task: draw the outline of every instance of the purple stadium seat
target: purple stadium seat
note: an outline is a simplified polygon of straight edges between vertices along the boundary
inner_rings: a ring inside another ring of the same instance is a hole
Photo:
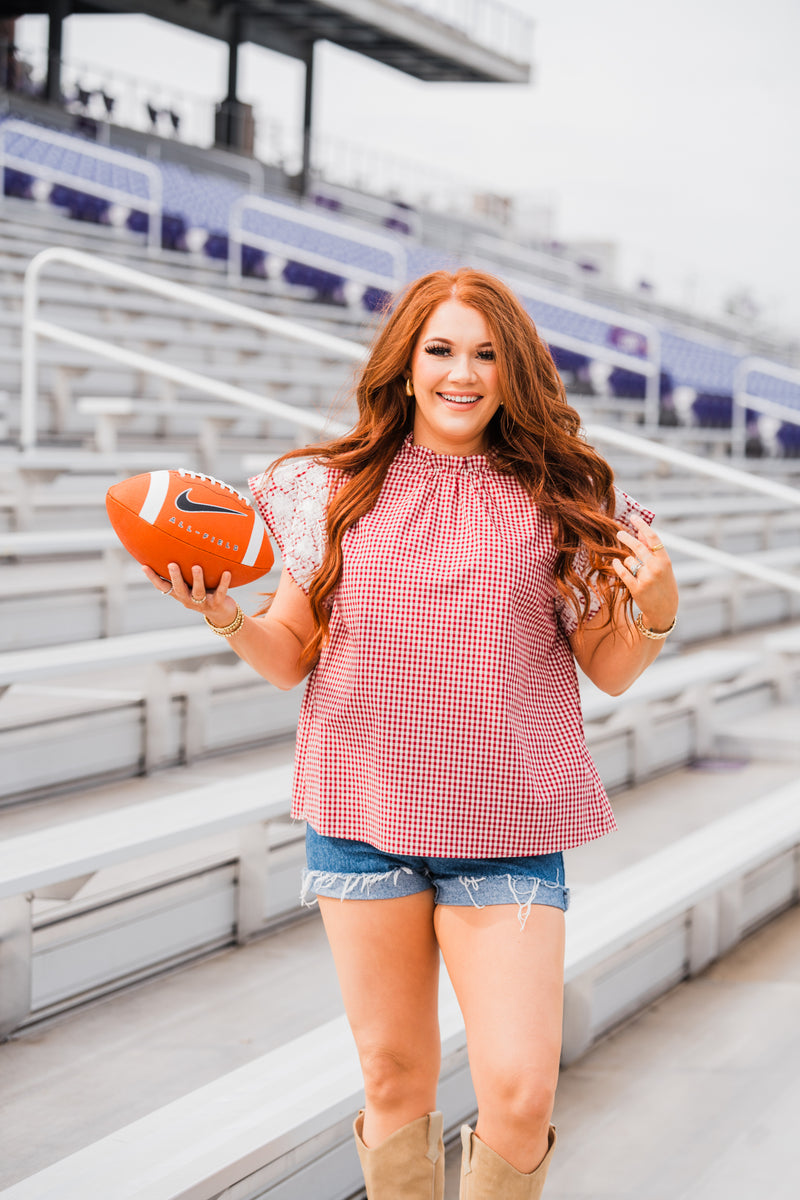
[[[5,195],[12,196],[23,199],[32,199],[33,195],[32,189],[33,177],[15,169],[6,167],[4,170],[3,187]]]
[[[367,312],[382,312],[386,310],[390,304],[392,299],[392,294],[377,288],[369,287],[365,289],[362,298],[362,305]]]

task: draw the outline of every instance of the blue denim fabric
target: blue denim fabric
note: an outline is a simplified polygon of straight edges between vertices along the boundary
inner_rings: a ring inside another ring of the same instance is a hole
[[[518,857],[471,859],[387,854],[364,842],[321,835],[307,825],[306,838],[307,869],[303,873],[301,901],[310,907],[309,894],[341,899],[384,899],[402,897],[433,888],[435,904],[483,907],[489,905],[516,904],[522,926],[533,904],[543,904],[567,910],[570,890],[566,887],[562,852]]]

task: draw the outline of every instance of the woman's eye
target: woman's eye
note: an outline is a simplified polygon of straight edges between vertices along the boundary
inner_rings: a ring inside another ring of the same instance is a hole
[[[482,360],[487,362],[495,360],[495,354],[493,350],[483,350],[478,352],[478,358]]]
[[[449,347],[439,344],[435,344],[426,347],[426,353],[437,356],[445,356],[450,353]]]

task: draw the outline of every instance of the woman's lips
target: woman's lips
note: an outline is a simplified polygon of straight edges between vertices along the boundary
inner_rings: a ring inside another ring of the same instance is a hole
[[[446,404],[451,408],[466,409],[473,407],[483,398],[480,394],[468,393],[470,394],[446,393],[437,392],[437,396]]]

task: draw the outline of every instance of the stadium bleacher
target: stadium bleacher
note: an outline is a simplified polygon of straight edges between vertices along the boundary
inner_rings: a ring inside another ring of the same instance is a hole
[[[303,834],[287,817],[287,784],[299,698],[273,690],[175,608],[168,610],[108,539],[102,497],[112,479],[179,457],[237,485],[304,433],[61,344],[40,340],[41,409],[36,454],[19,455],[20,321],[24,269],[38,250],[64,243],[118,261],[139,264],[152,219],[135,203],[149,195],[137,163],[103,162],[78,139],[45,145],[31,128],[9,137],[0,216],[0,359],[5,364],[0,510],[0,627],[11,635],[0,643],[0,829],[0,1033],[21,1045],[67,1015],[82,1020],[92,1003],[178,971],[257,935],[267,937],[301,919],[295,896]],[[284,1002],[307,1020],[262,1058],[221,1060],[214,1081],[165,1107],[150,1099],[138,1122],[87,1146],[77,1136],[22,1175],[7,1163],[0,1172],[9,1200],[115,1194],[115,1181],[125,1177],[131,1197],[240,1195],[345,1200],[359,1190],[346,1128],[359,1094],[358,1074],[343,1018],[323,1019],[293,991]],[[585,880],[578,865],[568,961],[564,1063],[578,1061],[598,1038],[682,979],[693,976],[763,922],[798,899],[797,782],[755,782],[748,802],[695,823],[682,808],[662,846],[599,882]],[[582,690],[587,740],[607,786],[622,797],[646,781],[718,760],[797,761],[792,722],[800,696],[799,595],[675,553],[683,600],[679,627],[664,659],[621,699]],[[315,205],[325,224],[282,196],[288,216],[254,212],[233,237],[229,214],[244,190],[230,180],[162,162],[161,252],[148,261],[148,270],[364,344],[399,260],[407,277],[459,260],[451,251],[422,239],[425,222],[335,198]],[[552,347],[580,412],[640,425],[645,418],[645,377],[636,364],[656,364],[661,422],[647,434],[725,455],[730,451],[737,369],[750,350],[658,324],[659,353],[624,310],[575,303],[568,291],[538,298],[533,274],[528,306],[537,323],[565,339]],[[208,317],[109,281],[75,288],[69,272],[55,270],[41,282],[40,305],[45,318],[324,415],[348,386],[353,364],[272,334]],[[800,509],[619,452],[612,456],[619,482],[656,509],[661,526],[800,577]],[[799,486],[800,424],[780,420],[772,433],[752,408],[749,467]],[[474,1111],[461,1022],[451,994],[441,1001],[445,1047],[444,1094],[453,1128]],[[800,412],[800,386],[754,371],[755,394]],[[241,276],[228,277],[228,252],[249,233],[280,247],[243,246]],[[323,1059],[327,1071],[312,1096],[302,1085],[305,1064]],[[399,246],[394,261],[367,236],[378,228]],[[649,904],[633,913],[628,899],[647,884]],[[251,607],[272,578],[245,594]],[[220,784],[235,777],[235,804]],[[152,1178],[138,1180],[141,1163],[152,1163]],[[254,749],[270,763],[251,770]],[[42,186],[41,166],[60,176]]]
[[[200,252],[224,262],[232,244],[242,245],[241,272],[263,278],[273,272],[290,286],[309,288],[322,300],[343,305],[354,294],[368,310],[380,308],[391,288],[432,268],[453,264],[453,253],[397,235],[393,249],[387,235],[385,250],[367,226],[337,217],[328,204],[329,217],[322,220],[285,197],[247,205],[243,189],[232,181],[194,173],[179,164],[159,164],[163,202],[161,245],[170,250]],[[131,154],[129,168],[121,164],[118,152],[105,162],[104,151],[81,139],[60,134],[51,145],[39,139],[55,136],[17,121],[9,123],[10,133],[1,136],[15,165],[4,169],[5,194],[49,196],[49,203],[65,205],[74,219],[126,225],[134,233],[147,234],[150,218],[133,203],[127,209],[102,197],[104,190],[133,197],[147,195],[148,182]],[[688,423],[710,429],[729,429],[733,423],[735,371],[743,356],[732,349],[659,327],[661,416],[663,423],[681,422],[670,399],[677,386],[697,393],[681,415]],[[554,293],[550,301],[521,295],[537,323],[568,341],[558,353],[568,353],[570,339],[580,339],[590,350],[580,358],[590,360],[592,347],[620,348],[632,358],[648,356],[647,340],[626,328],[624,312],[593,315]],[[794,411],[800,416],[800,377],[781,379],[755,374],[753,395],[782,404],[789,416],[767,440],[758,437],[759,412],[747,408],[744,418],[751,428],[750,451],[794,455],[798,441]],[[644,376],[635,369],[618,365],[605,378],[605,391],[619,399],[644,400]],[[59,182],[47,190],[47,171],[81,184],[70,188]],[[19,163],[30,163],[29,188],[20,182]],[[45,170],[45,177],[36,183],[36,170]],[[586,365],[580,360],[569,365],[576,370]]]

